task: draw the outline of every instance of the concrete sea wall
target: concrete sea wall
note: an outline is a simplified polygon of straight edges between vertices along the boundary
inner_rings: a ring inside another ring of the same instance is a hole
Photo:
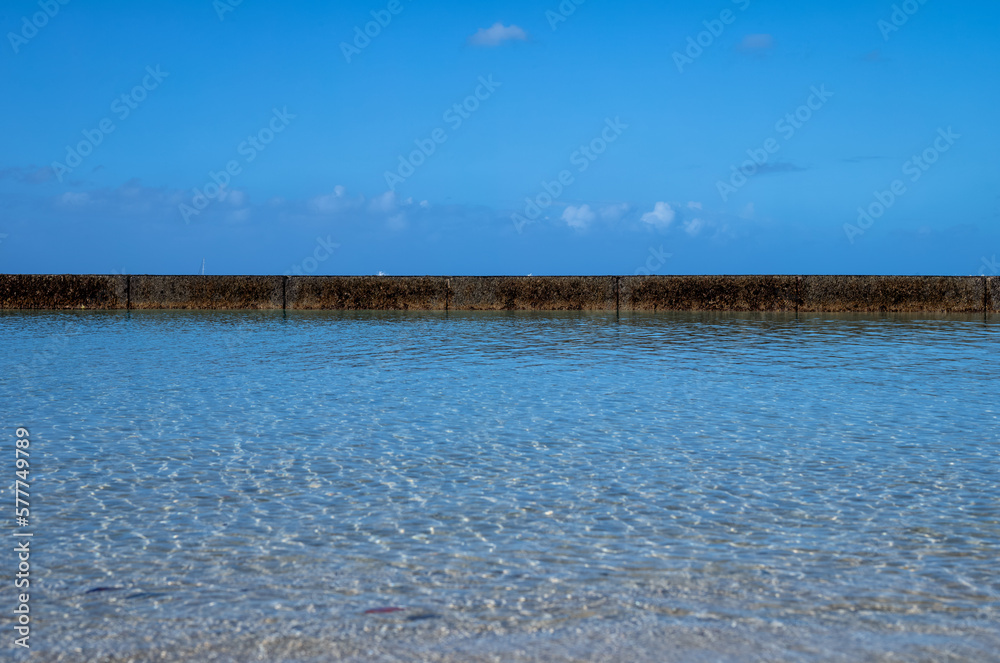
[[[539,277],[486,276],[480,277],[291,276],[34,275],[0,274],[0,309],[114,309],[410,310],[571,310],[604,311],[883,312],[1000,313],[1000,277],[783,275],[761,276],[561,276]]]

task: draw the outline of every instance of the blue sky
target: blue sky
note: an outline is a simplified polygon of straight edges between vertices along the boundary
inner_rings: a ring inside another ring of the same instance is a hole
[[[748,0],[677,3],[596,0],[477,2],[418,0],[275,3],[261,0],[182,0],[166,4],[72,0],[9,0],[0,8],[3,144],[0,154],[0,271],[48,273],[198,273],[204,259],[207,273],[408,274],[857,273],[1000,274],[1000,129],[996,120],[1000,99],[1000,6],[993,2],[845,0],[836,4]]]

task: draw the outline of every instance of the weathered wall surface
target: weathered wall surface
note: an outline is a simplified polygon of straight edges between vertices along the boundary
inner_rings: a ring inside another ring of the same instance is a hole
[[[975,313],[984,311],[985,291],[985,279],[978,277],[918,277],[896,276],[802,276],[799,311],[914,312]]]
[[[448,306],[448,279],[443,277],[289,277],[286,286],[286,307],[291,310],[445,310]]]
[[[633,311],[885,312],[1000,313],[1000,277],[888,276],[649,276],[455,277],[301,276],[0,275],[0,309],[139,309],[434,310],[532,310]]]
[[[127,276],[101,275],[0,275],[0,309],[123,309],[127,307]]]
[[[796,311],[797,276],[630,276],[620,278],[620,311],[659,311],[663,310],[692,311]]]
[[[280,276],[143,276],[129,276],[128,299],[128,308],[140,310],[147,309],[280,309],[284,307],[284,278]]]
[[[457,310],[581,310],[616,311],[616,276],[602,277],[455,277],[450,279],[451,291],[451,308]]]

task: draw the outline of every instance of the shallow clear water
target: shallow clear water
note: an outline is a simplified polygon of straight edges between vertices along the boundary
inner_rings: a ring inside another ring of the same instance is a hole
[[[0,399],[5,453],[2,504],[12,503],[14,427],[30,428],[33,454],[32,660],[324,661],[329,660],[789,660],[1000,660],[1000,396],[1000,321],[977,318],[679,314],[633,315],[512,313],[7,313],[0,314]],[[14,556],[5,552],[0,563],[13,575]]]

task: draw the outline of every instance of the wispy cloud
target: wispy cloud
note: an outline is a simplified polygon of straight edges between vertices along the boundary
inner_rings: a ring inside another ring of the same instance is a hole
[[[87,205],[91,202],[90,194],[85,192],[66,192],[56,197],[56,203],[61,206],[72,207],[83,207]]]
[[[684,229],[687,234],[693,237],[700,233],[700,232],[706,225],[705,221],[699,218],[694,218],[686,221],[684,224]]]
[[[315,196],[308,201],[309,208],[321,214],[336,214],[346,210],[359,207],[364,201],[364,197],[356,198],[349,198],[345,195],[347,191],[343,185],[337,185],[332,193]]]
[[[38,168],[34,166],[30,166],[26,168],[14,167],[4,168],[0,169],[0,179],[11,178],[21,183],[30,184],[42,183],[50,180],[53,176],[53,170],[49,167],[44,167]]]
[[[370,210],[374,212],[389,213],[395,211],[398,201],[396,194],[392,191],[387,191],[382,194],[371,199],[369,206]],[[412,199],[408,201],[412,203]]]
[[[620,219],[629,211],[630,207],[628,203],[618,203],[604,206],[600,212],[601,217],[606,220],[612,221],[616,221]]]
[[[520,27],[515,25],[505,26],[499,21],[489,28],[480,29],[473,35],[468,38],[469,45],[485,47],[495,47],[507,41],[527,41],[528,37],[526,32]]]
[[[794,172],[800,172],[808,170],[809,168],[788,162],[777,162],[772,164],[768,163],[759,166],[757,173],[761,175]]]
[[[306,222],[348,224],[359,223],[396,230],[405,226],[414,215],[426,214],[429,203],[417,203],[411,198],[401,199],[391,192],[369,197],[359,194],[351,194],[342,186],[335,186],[332,192],[297,200],[274,198],[261,203],[253,203],[244,190],[226,190],[216,204],[208,206],[198,218],[197,225],[223,227],[235,224],[242,225],[278,219],[281,223]],[[189,193],[178,189],[145,186],[136,178],[116,187],[102,187],[27,198],[20,202],[19,216],[28,217],[56,215],[66,222],[99,220],[110,223],[121,221],[130,223],[140,221],[145,225],[185,225],[177,207],[186,200]],[[0,200],[0,204],[10,201]]]

